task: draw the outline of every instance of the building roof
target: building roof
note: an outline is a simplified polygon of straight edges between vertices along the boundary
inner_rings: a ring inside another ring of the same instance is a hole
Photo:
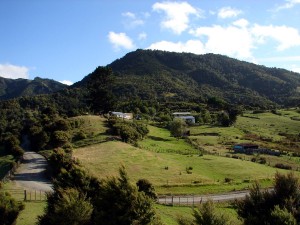
[[[192,113],[188,112],[174,112],[173,115],[189,115]]]
[[[248,147],[257,147],[258,145],[257,144],[245,143],[239,143],[241,144],[236,144],[233,146],[237,146]]]

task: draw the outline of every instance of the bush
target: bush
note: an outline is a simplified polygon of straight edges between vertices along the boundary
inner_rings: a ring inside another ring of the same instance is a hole
[[[225,176],[224,182],[227,183],[232,182],[234,180],[232,178],[226,177]]]
[[[87,138],[87,136],[85,132],[81,130],[78,132],[77,132],[73,138],[74,141],[77,141],[82,140]]]
[[[154,187],[151,182],[146,179],[139,179],[136,184],[138,188],[139,193],[140,192],[144,192],[146,196],[147,196],[155,200],[156,198],[157,200],[157,195],[156,195]]]
[[[275,163],[275,168],[286,169],[286,170],[290,170],[293,168],[289,165],[286,165],[281,163],[277,163],[276,165]]]
[[[20,212],[20,211],[24,209],[24,205],[22,203],[18,202],[9,195],[11,194],[0,192],[0,225],[11,225],[15,221],[18,216]]]

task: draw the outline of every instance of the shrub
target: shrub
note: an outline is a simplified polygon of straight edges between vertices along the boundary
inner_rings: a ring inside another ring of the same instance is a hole
[[[82,130],[78,131],[80,132],[77,132],[73,138],[74,141],[82,140],[87,138],[87,137],[86,133]]]
[[[154,187],[151,182],[146,179],[139,179],[136,184],[138,188],[139,193],[140,192],[144,192],[146,196],[147,196],[155,200],[156,198],[157,200],[157,195],[156,195]]]
[[[275,163],[275,168],[286,169],[286,170],[290,170],[293,168],[289,165],[286,165],[281,163],[277,163],[276,165]]]
[[[18,202],[9,195],[11,194],[0,192],[0,225],[11,225],[15,221],[18,216],[20,211],[24,209],[24,205],[22,203]]]
[[[232,178],[226,177],[225,176],[224,182],[227,183],[232,182],[234,180]]]

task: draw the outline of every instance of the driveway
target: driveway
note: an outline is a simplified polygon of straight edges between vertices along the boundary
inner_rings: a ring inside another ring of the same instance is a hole
[[[18,187],[29,190],[47,192],[52,191],[52,185],[50,181],[46,176],[45,171],[47,167],[47,162],[45,158],[41,155],[35,152],[25,152],[23,157],[24,159],[20,166],[15,173],[13,178],[12,179],[12,180]]]

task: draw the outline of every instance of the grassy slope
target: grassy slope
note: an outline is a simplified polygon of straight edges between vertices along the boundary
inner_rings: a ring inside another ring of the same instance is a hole
[[[108,176],[116,175],[121,164],[125,166],[133,182],[135,182],[140,178],[147,178],[156,186],[158,193],[197,193],[222,192],[246,188],[249,186],[249,180],[259,179],[264,180],[266,185],[270,185],[273,177],[277,170],[269,166],[236,159],[207,155],[200,157],[196,154],[198,151],[184,141],[170,137],[169,132],[164,129],[152,126],[148,126],[150,132],[149,137],[138,144],[142,149],[134,147],[125,143],[114,141],[107,142],[76,149],[74,154],[92,174],[100,178]],[[233,127],[231,128],[217,128],[219,133],[221,133],[221,137],[235,135],[241,131]],[[234,180],[229,184],[224,182],[225,177]],[[193,168],[188,173],[185,169],[189,167]],[[206,131],[213,132],[206,128]]]

